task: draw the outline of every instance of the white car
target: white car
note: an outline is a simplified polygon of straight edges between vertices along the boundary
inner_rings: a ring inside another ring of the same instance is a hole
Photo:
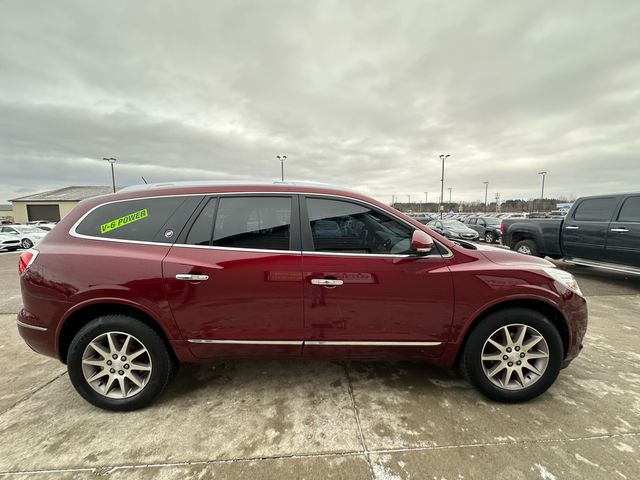
[[[13,238],[19,240],[19,244],[23,249],[28,249],[37,244],[40,240],[46,236],[47,232],[33,225],[12,225],[8,226],[4,226],[0,227],[0,234],[7,234]]]
[[[6,250],[10,251],[15,250],[21,247],[20,240],[14,235],[0,233],[0,250]]]

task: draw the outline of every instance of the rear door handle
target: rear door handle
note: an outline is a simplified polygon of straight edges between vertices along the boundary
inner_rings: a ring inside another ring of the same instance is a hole
[[[205,281],[209,279],[209,275],[197,274],[176,274],[175,278],[178,280],[187,281]]]
[[[339,286],[343,285],[344,281],[343,280],[333,279],[312,279],[311,282],[314,285],[319,285],[327,287],[332,287]]]
[[[579,229],[579,227],[574,225],[571,225],[564,227],[568,230],[575,230]]]
[[[613,228],[609,230],[612,232],[620,233],[624,232],[628,232],[629,230],[625,228]]]

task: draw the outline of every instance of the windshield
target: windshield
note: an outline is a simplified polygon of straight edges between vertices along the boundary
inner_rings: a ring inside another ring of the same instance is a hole
[[[42,232],[44,231],[37,227],[28,225],[29,226],[13,226],[14,229],[21,233],[44,233]]]
[[[455,220],[443,220],[442,223],[445,227],[454,228],[469,228],[459,221]]]

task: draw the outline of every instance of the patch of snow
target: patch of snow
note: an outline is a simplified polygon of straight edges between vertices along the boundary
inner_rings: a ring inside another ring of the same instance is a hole
[[[587,464],[594,467],[599,467],[599,465],[593,462],[592,462],[584,457],[583,458],[580,454],[576,453],[575,456],[575,457],[577,460]]]
[[[557,480],[557,477],[552,473],[544,466],[539,464],[535,464],[535,468],[536,466],[538,470],[538,472],[543,480]]]
[[[634,449],[629,445],[621,442],[616,445],[615,446],[616,449],[622,452],[625,452],[634,453]]]

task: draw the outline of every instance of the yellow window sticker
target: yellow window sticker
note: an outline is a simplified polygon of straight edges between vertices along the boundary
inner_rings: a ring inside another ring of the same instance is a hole
[[[146,208],[135,212],[128,214],[124,216],[103,224],[100,227],[100,233],[103,234],[134,222],[148,217],[148,212]]]

